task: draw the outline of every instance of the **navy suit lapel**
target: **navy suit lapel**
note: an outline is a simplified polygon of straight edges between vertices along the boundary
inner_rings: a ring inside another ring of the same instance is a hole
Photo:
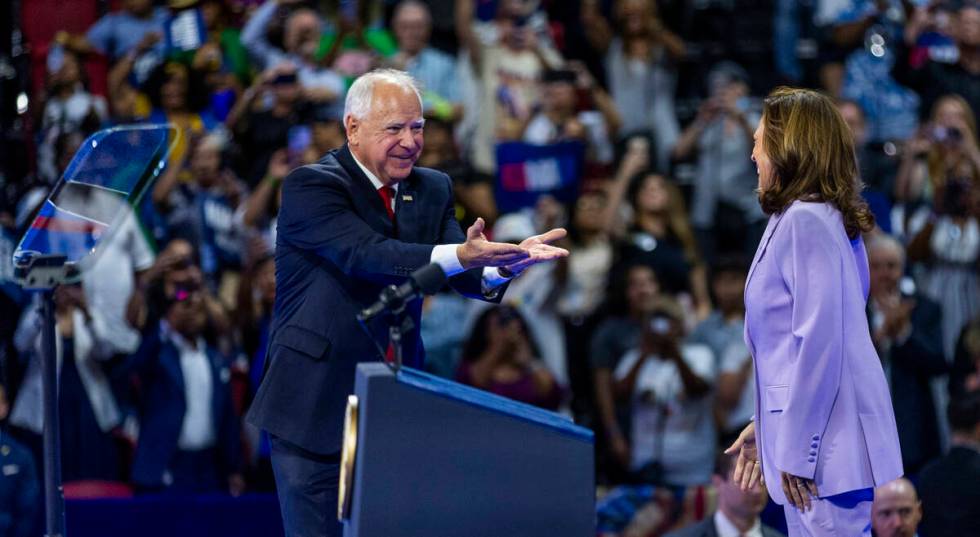
[[[180,390],[181,394],[185,391],[185,386],[183,372],[180,362],[180,352],[178,348],[168,336],[165,340],[161,348],[160,362],[162,367],[172,379],[175,384]]]
[[[416,174],[414,172],[399,184],[396,196],[395,218],[397,225],[397,230],[399,239],[406,242],[425,242],[419,235],[420,218],[419,211],[419,198],[417,189],[418,183]]]
[[[338,161],[351,178],[351,186],[353,202],[358,212],[373,229],[389,237],[395,237],[395,227],[389,218],[383,202],[374,186],[355,161],[346,143],[334,153]]]

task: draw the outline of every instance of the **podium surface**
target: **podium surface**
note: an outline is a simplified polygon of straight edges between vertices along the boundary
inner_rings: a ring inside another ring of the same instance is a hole
[[[357,400],[356,443],[349,512],[345,524],[345,537],[415,536],[438,537],[511,537],[553,535],[572,537],[594,535],[594,493],[593,433],[556,414],[404,367],[396,374],[383,363],[363,363],[358,366],[355,387]]]

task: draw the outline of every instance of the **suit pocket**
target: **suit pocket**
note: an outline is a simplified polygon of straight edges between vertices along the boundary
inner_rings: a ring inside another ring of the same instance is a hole
[[[788,401],[789,393],[789,385],[773,385],[765,387],[765,407],[767,412],[777,414],[783,412]]]
[[[275,338],[275,344],[283,346],[302,354],[316,361],[322,360],[329,356],[330,352],[331,344],[330,340],[324,336],[316,332],[294,325],[286,325],[277,331]]]

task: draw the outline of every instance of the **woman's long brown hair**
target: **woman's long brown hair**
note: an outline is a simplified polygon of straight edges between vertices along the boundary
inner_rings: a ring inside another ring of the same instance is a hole
[[[852,134],[831,99],[817,92],[810,90],[781,87],[776,89],[764,100],[763,111],[764,134],[762,143],[772,165],[773,175],[770,186],[760,193],[759,197],[762,208],[768,214],[782,213],[795,200],[807,200],[831,203],[842,213],[844,226],[848,236],[852,239],[874,228],[874,217],[860,194],[863,187],[859,174]]]

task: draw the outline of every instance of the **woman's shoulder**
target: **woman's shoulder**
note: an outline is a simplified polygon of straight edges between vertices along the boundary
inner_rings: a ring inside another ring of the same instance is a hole
[[[782,220],[795,225],[812,226],[823,226],[827,228],[835,228],[843,224],[842,216],[839,210],[832,204],[828,202],[801,200],[794,200],[784,211]]]

